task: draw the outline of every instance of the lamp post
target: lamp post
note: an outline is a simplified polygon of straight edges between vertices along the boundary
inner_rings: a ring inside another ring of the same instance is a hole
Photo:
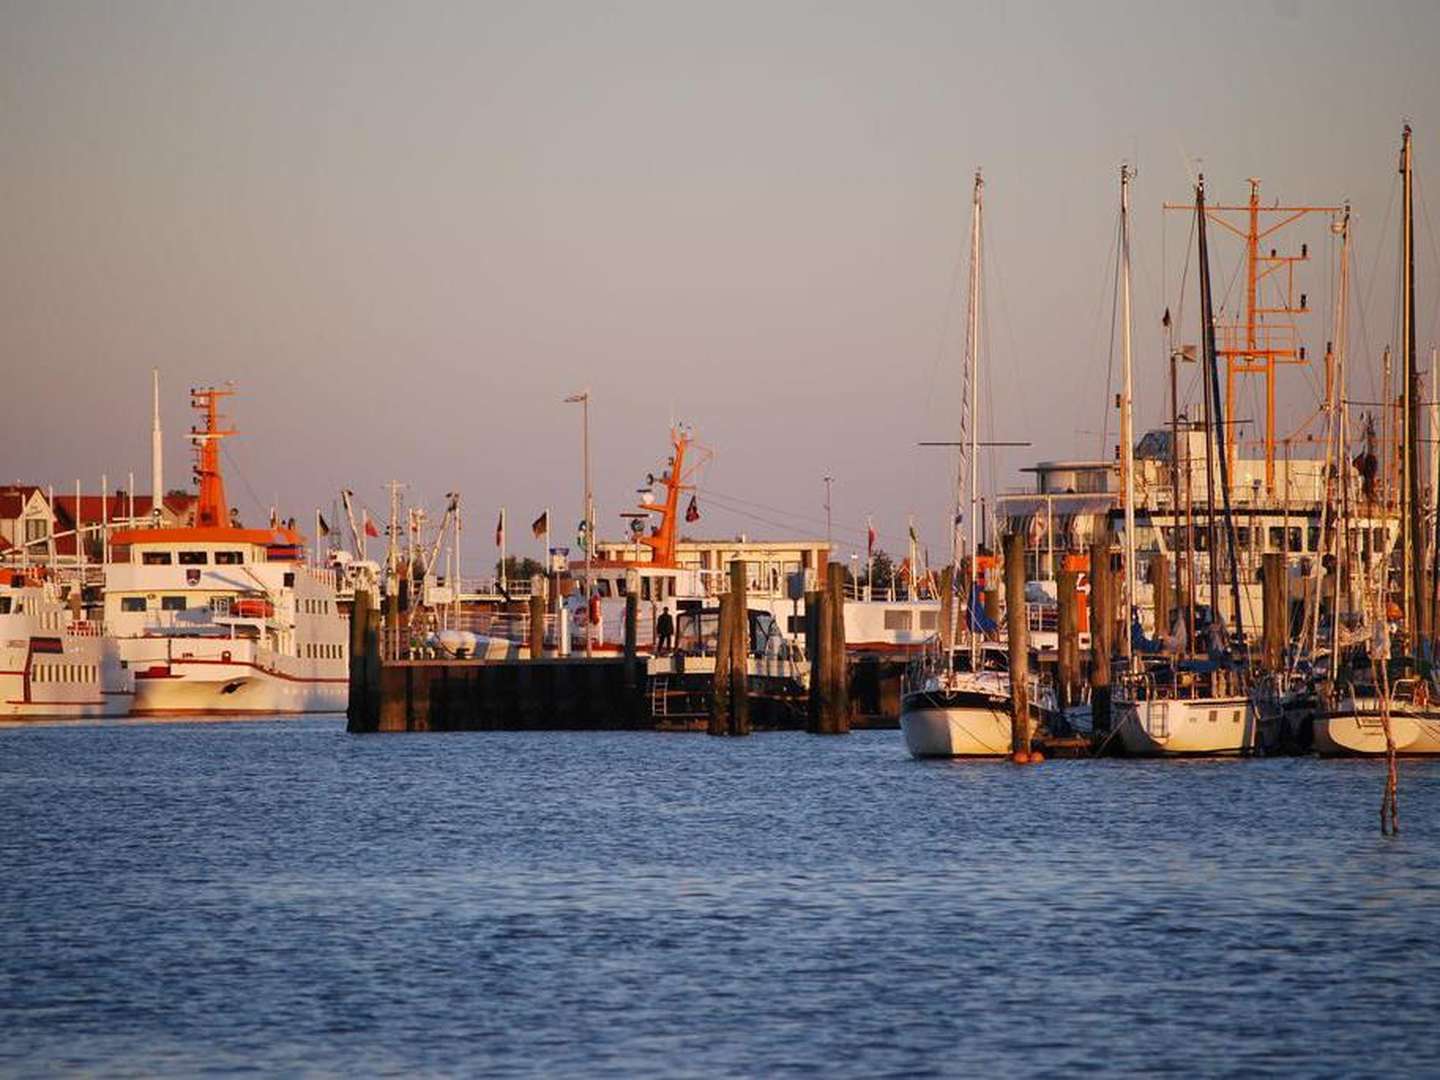
[[[591,556],[594,526],[589,457],[589,437],[588,406],[590,393],[588,389],[564,398],[565,403],[578,403],[582,405],[582,459],[584,494],[584,602],[587,619],[584,644],[586,658],[593,656],[591,628],[588,621],[591,592]]]

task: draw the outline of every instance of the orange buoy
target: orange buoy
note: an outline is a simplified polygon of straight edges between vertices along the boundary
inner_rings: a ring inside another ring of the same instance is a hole
[[[1035,764],[1041,763],[1045,761],[1045,755],[1039,750],[1033,750],[1030,755],[1030,763]]]
[[[1019,750],[1014,752],[1012,756],[1013,763],[1021,765],[1031,762],[1031,756],[1023,750]]]

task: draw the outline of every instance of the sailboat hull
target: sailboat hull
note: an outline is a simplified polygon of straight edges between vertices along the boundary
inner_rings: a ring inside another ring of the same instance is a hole
[[[1114,707],[1119,738],[1127,754],[1139,756],[1211,756],[1253,753],[1259,745],[1257,716],[1250,702],[1244,697],[1222,698],[1168,699],[1164,698],[1115,702]]]
[[[972,691],[920,690],[906,694],[902,700],[900,724],[908,751],[917,758],[948,757],[992,757],[1008,755],[1011,751],[1012,723],[1009,703],[992,695]]]

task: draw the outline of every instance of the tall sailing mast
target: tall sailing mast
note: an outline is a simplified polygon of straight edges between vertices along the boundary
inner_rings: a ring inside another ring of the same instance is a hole
[[[1405,500],[1404,535],[1405,614],[1412,654],[1418,657],[1430,633],[1428,606],[1425,602],[1426,539],[1423,527],[1424,509],[1421,497],[1418,417],[1421,406],[1420,379],[1416,363],[1414,265],[1413,162],[1410,124],[1403,127],[1400,169],[1403,190],[1402,243],[1402,324],[1401,355],[1404,368],[1404,483],[1401,496]]]
[[[979,640],[973,630],[974,614],[971,610],[976,580],[978,545],[978,363],[980,342],[981,254],[983,179],[981,171],[977,169],[974,178],[972,198],[971,261],[968,296],[966,375],[967,388],[966,401],[968,432],[968,463],[962,460],[958,486],[962,491],[968,487],[968,544],[969,572],[963,609],[971,631],[969,635],[973,671],[978,658]],[[957,566],[962,562],[958,556],[954,561]],[[965,473],[968,464],[968,484]],[[957,509],[962,501],[957,497]]]
[[[1129,186],[1131,175],[1127,164],[1122,164],[1120,169],[1121,191],[1120,243],[1122,266],[1122,296],[1123,388],[1120,413],[1120,430],[1124,509],[1124,567],[1125,625],[1122,637],[1122,654],[1133,669],[1132,623],[1136,592],[1135,561],[1134,463],[1131,316],[1131,278],[1129,239]],[[1165,616],[1157,612],[1157,628]]]

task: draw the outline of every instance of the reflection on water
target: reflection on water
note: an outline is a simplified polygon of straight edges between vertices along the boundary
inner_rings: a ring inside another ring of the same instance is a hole
[[[1378,836],[1382,767],[1373,762],[1290,760],[1164,762],[924,763],[909,760],[895,731],[826,739],[787,734],[732,740],[626,733],[348,737],[338,717],[288,722],[25,727],[0,730],[0,1071],[115,1070],[154,1075],[222,1069],[583,1075],[1157,1072],[1420,1072],[1440,1066],[1439,764],[1402,762],[1400,838]]]

